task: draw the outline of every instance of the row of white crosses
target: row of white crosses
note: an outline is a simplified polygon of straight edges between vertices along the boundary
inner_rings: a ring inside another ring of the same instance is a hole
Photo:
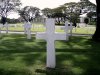
[[[29,22],[25,22],[24,27],[24,31],[27,36],[27,39],[31,39],[31,30],[32,24]]]
[[[4,24],[0,24],[0,32],[1,34],[1,29],[4,28],[6,29],[6,33],[8,33],[9,29],[8,30],[9,26],[7,22],[3,25]]]
[[[55,40],[68,40],[68,36],[66,36],[66,33],[55,33],[55,20],[51,18],[47,19],[46,20],[46,32],[42,33],[37,33],[36,35],[36,39],[43,39],[47,41],[47,54],[46,67],[53,68],[55,68],[56,64],[56,60],[55,51]]]

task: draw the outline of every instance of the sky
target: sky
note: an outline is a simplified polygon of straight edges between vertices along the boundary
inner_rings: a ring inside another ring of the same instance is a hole
[[[58,5],[62,5],[69,2],[77,2],[81,0],[21,0],[22,4],[22,7],[27,6],[32,6],[37,7],[41,9],[49,7],[47,8],[54,8],[60,6]],[[90,0],[91,2],[95,3],[95,0]]]

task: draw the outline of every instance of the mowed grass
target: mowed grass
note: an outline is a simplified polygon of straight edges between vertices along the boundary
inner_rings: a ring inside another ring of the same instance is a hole
[[[4,34],[0,34],[0,75],[100,75],[100,43],[93,42],[90,40],[91,38],[90,36],[86,37],[78,37],[80,36],[74,37],[70,37],[70,40],[68,41],[57,41],[55,42],[56,54],[56,68],[54,69],[46,69],[46,41],[44,40],[37,40],[35,39],[35,35],[32,35],[32,39],[31,40],[27,40],[25,35],[13,34],[7,34],[9,35]]]
[[[79,34],[94,34],[95,30],[95,26],[90,26],[92,27],[82,27],[78,28],[80,27],[73,28],[72,33]],[[33,32],[45,32],[46,28],[45,25],[38,23],[34,24],[33,22],[31,30]],[[22,26],[25,24],[20,23],[18,24],[8,24],[10,25],[9,30],[10,31],[24,31],[24,27]],[[60,29],[62,28],[56,28],[56,32],[63,32],[65,31]],[[1,28],[1,30],[7,30],[5,28]]]

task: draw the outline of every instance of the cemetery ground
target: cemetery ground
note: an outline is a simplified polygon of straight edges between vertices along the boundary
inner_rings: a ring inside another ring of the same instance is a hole
[[[72,36],[69,41],[57,41],[55,42],[56,52],[56,56],[57,62],[56,60],[57,65],[55,69],[47,69],[46,66],[46,41],[42,40],[37,40],[35,39],[35,35],[32,35],[32,39],[30,40],[27,39],[25,35],[21,34],[0,34],[0,75],[100,75],[100,43],[97,43],[90,40],[91,38],[91,36]]]
[[[93,25],[89,25],[88,27],[82,26],[84,27],[78,27],[78,25],[75,29],[74,27],[72,32],[76,34],[94,34],[95,30],[95,26]],[[18,32],[23,32],[24,30],[23,23],[19,23],[17,24],[9,24],[10,28],[9,26],[9,31],[13,32],[17,31]],[[33,22],[31,30],[33,32],[44,32],[46,29],[44,25],[40,23],[39,25],[39,23],[35,23],[35,25]],[[64,30],[61,30],[59,26],[56,26],[56,31],[59,32],[64,32]],[[3,28],[0,29],[2,30],[6,30],[5,27]]]

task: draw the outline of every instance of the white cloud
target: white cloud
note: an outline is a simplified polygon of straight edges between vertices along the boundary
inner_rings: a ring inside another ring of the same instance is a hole
[[[39,7],[41,9],[48,7],[49,8],[54,8],[60,6],[58,5],[63,5],[64,3],[71,2],[77,2],[81,0],[21,0],[22,4],[22,7],[27,6],[32,6]],[[89,0],[94,3],[95,3],[95,0]]]
[[[93,3],[96,4],[96,0],[89,0]]]
[[[38,8],[42,9],[47,7],[52,8],[58,7],[58,6],[68,2],[77,2],[81,0],[21,0],[21,1],[24,7],[25,6],[31,6],[40,7]]]
[[[16,12],[12,12],[6,17],[8,18],[13,19],[17,19],[21,16]]]

